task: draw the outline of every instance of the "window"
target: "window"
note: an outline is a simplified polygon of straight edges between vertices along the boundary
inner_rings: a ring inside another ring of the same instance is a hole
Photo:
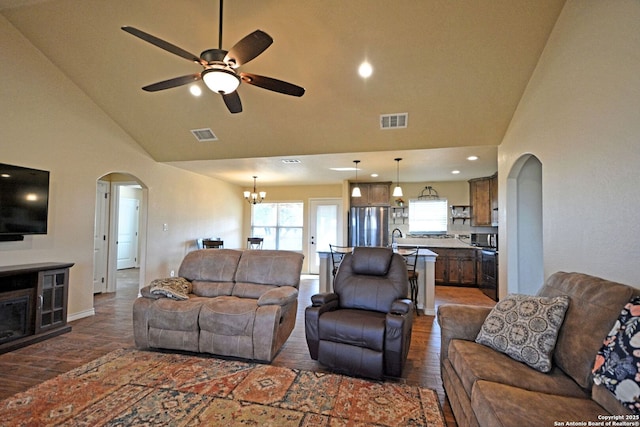
[[[252,233],[252,237],[261,237],[264,239],[263,244],[263,249],[271,249],[301,251],[303,250],[303,202],[288,202],[286,203],[264,203],[252,205],[252,224],[251,229]]]
[[[437,200],[409,200],[409,232],[419,234],[446,234],[447,230],[448,216],[447,199],[439,199]]]

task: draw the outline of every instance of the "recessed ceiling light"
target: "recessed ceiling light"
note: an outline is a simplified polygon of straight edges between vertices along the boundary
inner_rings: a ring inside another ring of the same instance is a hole
[[[198,97],[202,94],[202,91],[199,85],[198,85],[195,84],[190,86],[189,90],[192,95]]]
[[[358,69],[358,71],[359,75],[363,78],[367,78],[371,76],[373,71],[371,64],[366,61],[365,61],[363,62],[362,62]]]
[[[453,174],[458,174],[461,172],[458,170],[454,170],[450,172]]]
[[[467,156],[467,160],[472,161],[474,161],[478,159],[478,156],[473,155],[468,157]]]
[[[377,173],[373,173],[372,172],[371,177],[376,178],[379,176]]]

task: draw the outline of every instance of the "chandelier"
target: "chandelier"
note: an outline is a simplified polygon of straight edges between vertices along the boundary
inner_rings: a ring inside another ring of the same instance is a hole
[[[266,192],[262,191],[258,192],[256,189],[256,182],[257,176],[253,176],[254,183],[253,186],[253,191],[244,191],[244,197],[250,204],[254,204],[254,205],[263,201],[266,196]]]

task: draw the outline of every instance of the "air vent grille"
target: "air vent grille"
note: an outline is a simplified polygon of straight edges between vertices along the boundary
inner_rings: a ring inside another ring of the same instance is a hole
[[[300,160],[296,159],[282,159],[282,163],[287,164],[300,164],[301,162]]]
[[[196,138],[199,142],[205,142],[218,141],[217,137],[210,128],[205,128],[201,129],[197,129],[191,130],[191,132]]]
[[[396,114],[384,114],[380,116],[380,129],[391,129],[406,128],[408,124],[408,113],[398,113]]]

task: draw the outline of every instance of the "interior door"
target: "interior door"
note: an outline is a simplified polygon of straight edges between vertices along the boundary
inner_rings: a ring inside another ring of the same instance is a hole
[[[119,207],[118,226],[117,266],[117,269],[133,268],[137,266],[137,243],[138,233],[139,211],[139,202],[137,198],[120,197]]]
[[[342,245],[342,235],[341,231],[343,226],[342,211],[342,199],[310,199],[310,206],[309,236],[308,257],[308,269],[310,274],[319,274],[319,260],[318,251],[330,251],[329,244]]]
[[[102,181],[98,181],[97,186],[94,233],[94,268],[93,275],[94,293],[101,293],[106,291],[107,266],[108,252],[107,250],[108,246],[107,235],[108,237],[109,187],[109,183]]]

